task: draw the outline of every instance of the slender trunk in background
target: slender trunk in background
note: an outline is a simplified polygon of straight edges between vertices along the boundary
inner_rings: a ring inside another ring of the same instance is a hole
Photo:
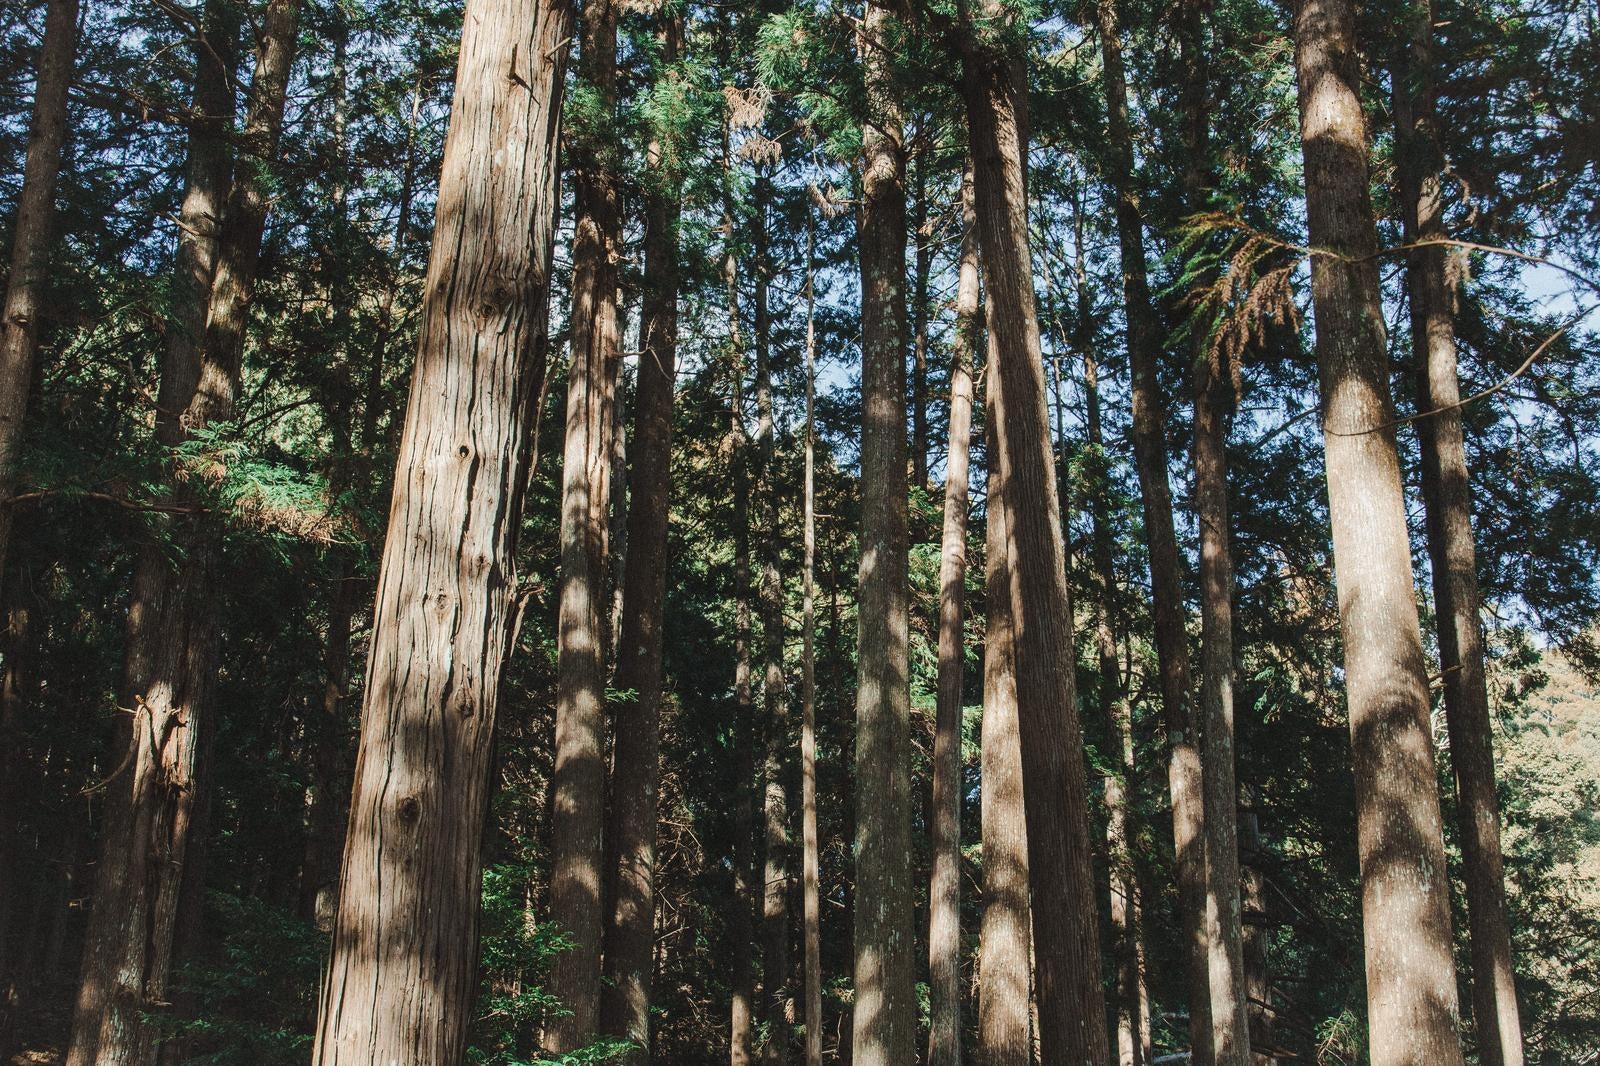
[[[956,305],[956,327],[950,367],[950,405],[940,572],[937,703],[932,771],[932,863],[929,912],[930,1023],[928,1066],[959,1066],[962,1060],[962,992],[960,984],[961,935],[960,918],[963,670],[965,652],[963,606],[966,571],[970,441],[973,398],[972,364],[978,335],[979,280],[971,166],[966,165],[961,185],[962,230]]]
[[[770,360],[771,322],[768,299],[771,267],[767,241],[767,208],[771,191],[768,179],[759,176],[756,183],[754,242],[755,272],[754,328],[757,419],[755,487],[760,499],[762,535],[759,605],[762,631],[764,748],[763,770],[764,868],[762,901],[763,997],[769,1036],[762,1060],[775,1064],[788,1062],[792,988],[790,983],[788,894],[789,800],[786,779],[790,747],[788,706],[783,671],[783,592],[779,561],[780,547],[778,489],[776,482],[774,400]]]
[[[976,211],[992,367],[987,407],[995,428],[994,489],[1005,505],[1025,803],[1041,1064],[1047,1066],[1108,1061],[1095,883],[1092,867],[1082,733],[1076,704],[1071,610],[1064,566],[1064,543],[1046,403],[1042,354],[1033,288],[1025,187],[1026,121],[1023,61],[1008,50],[975,39],[966,52],[963,82],[974,165]],[[990,3],[984,11],[992,23],[1007,17]]]
[[[1273,1010],[1269,966],[1269,918],[1267,910],[1264,856],[1261,847],[1258,816],[1252,808],[1240,806],[1238,841],[1242,868],[1241,881],[1241,904],[1243,923],[1242,948],[1253,1063],[1257,1066],[1274,1066],[1276,1059],[1273,1054],[1275,1014]]]
[[[1128,332],[1127,339],[1132,381],[1132,440],[1144,514],[1144,534],[1150,562],[1152,615],[1168,746],[1168,784],[1172,813],[1179,926],[1188,980],[1190,1037],[1195,1066],[1211,1064],[1209,979],[1206,953],[1203,783],[1197,731],[1191,704],[1191,682],[1181,580],[1182,564],[1175,533],[1166,441],[1166,410],[1159,382],[1160,334],[1148,286],[1142,220],[1133,183],[1134,163],[1116,0],[1097,0],[1097,15],[1101,39],[1117,226]]]
[[[601,1025],[603,1033],[632,1041],[637,1046],[626,1061],[636,1066],[649,1063],[651,982],[654,944],[656,832],[663,675],[663,637],[671,473],[673,394],[676,363],[680,195],[677,174],[668,172],[663,145],[654,139],[647,150],[644,250],[644,286],[628,517],[627,594],[619,632],[615,689],[635,694],[616,705],[608,836],[616,862],[605,933]],[[665,14],[658,35],[663,65],[675,63],[682,32],[682,15]]]
[[[424,290],[419,339],[377,592],[338,914],[321,1002],[313,1063],[454,1064],[463,1056],[475,998],[482,832],[490,788],[490,756],[501,667],[509,650],[515,595],[514,563],[533,412],[552,261],[560,113],[573,10],[561,0],[468,0],[436,210],[436,231]]]
[[[981,844],[983,860],[983,884],[978,973],[978,1061],[985,1066],[1030,1066],[1033,1057],[1030,1027],[1030,915],[1028,853],[1018,717],[1010,591],[1011,584],[1010,533],[995,463],[996,436],[993,417],[986,418],[988,463],[983,708],[981,731]],[[985,392],[992,395],[994,376],[994,343],[989,340]]]
[[[906,441],[905,157],[902,107],[891,79],[890,49],[900,27],[890,0],[868,0],[859,47],[866,77],[867,99],[859,235],[862,305],[861,527],[856,772],[856,898],[854,952],[853,1062],[858,1066],[898,1066],[915,1061],[916,1027],[914,905],[910,793],[908,531]]]
[[[1411,567],[1404,496],[1396,445],[1377,255],[1377,231],[1370,197],[1367,129],[1361,105],[1354,8],[1350,0],[1300,0],[1295,19],[1297,81],[1305,172],[1312,279],[1328,490],[1355,777],[1371,1063],[1375,1066],[1459,1066],[1462,1062],[1441,819],[1429,718],[1430,702]]]
[[[911,384],[911,452],[912,486],[920,488],[928,487],[928,360],[930,353],[929,327],[931,310],[929,292],[933,253],[933,230],[928,214],[927,173],[931,158],[924,133],[918,139],[918,147],[913,158],[914,188],[913,209],[914,265],[913,288],[911,301],[913,357]]]
[[[1134,834],[1131,810],[1136,804],[1131,711],[1123,684],[1118,652],[1113,532],[1109,512],[1109,465],[1105,451],[1098,390],[1098,367],[1091,344],[1082,347],[1090,462],[1087,477],[1092,527],[1093,582],[1096,594],[1095,641],[1098,663],[1098,705],[1105,718],[1108,755],[1116,760],[1116,768],[1105,777],[1111,927],[1113,936],[1118,1058],[1119,1066],[1141,1066],[1143,1059],[1139,986],[1139,954],[1140,930],[1137,923],[1137,882],[1132,847]],[[1080,309],[1079,321],[1091,321]]]
[[[124,683],[132,720],[120,739],[130,746],[124,780],[109,790],[94,909],[85,940],[84,964],[68,1057],[69,1064],[154,1062],[161,1037],[144,1015],[170,1002],[169,985],[181,926],[199,922],[201,901],[194,873],[199,867],[199,825],[208,784],[205,762],[220,649],[216,612],[222,581],[222,519],[204,511],[205,503],[190,472],[173,469],[168,492],[178,506],[194,510],[172,533],[184,561],[176,570],[167,559],[170,549],[151,546],[136,564],[134,598],[129,614]],[[216,238],[203,330],[197,344],[180,342],[168,350],[161,388],[162,411],[172,421],[158,425],[158,440],[170,444],[232,418],[268,205],[269,171],[276,159],[297,32],[298,0],[273,0],[265,9],[245,124],[237,136],[242,166],[222,203],[215,136],[233,105],[228,95],[216,112],[207,107],[205,129],[196,128],[190,185],[205,185]],[[212,55],[197,68],[196,97],[215,92]],[[179,271],[193,266],[180,245]],[[198,322],[198,305],[184,308]]]
[[[1458,829],[1462,850],[1472,964],[1470,988],[1482,1066],[1522,1066],[1524,1055],[1505,896],[1492,726],[1486,682],[1475,544],[1471,521],[1471,488],[1464,443],[1454,325],[1454,296],[1446,267],[1446,248],[1437,246],[1411,248],[1406,259],[1415,379],[1422,480],[1450,758],[1456,784]],[[1412,9],[1409,36],[1392,78],[1402,219],[1407,243],[1445,238],[1441,176],[1444,162],[1438,140],[1431,2],[1419,0]]]
[[[78,26],[78,0],[49,0],[46,6],[45,28],[36,66],[35,96],[16,216],[12,225],[13,242],[8,281],[0,314],[0,573],[2,577],[14,514],[10,504],[17,482],[21,441],[39,343],[41,305],[44,292],[55,211],[54,199],[67,127],[66,97],[73,70]]]
[[[1209,330],[1196,329],[1193,337],[1195,510],[1199,534],[1202,640],[1201,656],[1202,772],[1204,802],[1206,891],[1205,920],[1212,1051],[1214,1066],[1248,1066],[1251,1060],[1242,948],[1233,693],[1234,665],[1232,609],[1233,575],[1226,447],[1229,419],[1236,400],[1231,362],[1211,345]],[[1187,157],[1183,186],[1189,212],[1198,213],[1206,209],[1210,184],[1208,79],[1204,27],[1211,0],[1187,0],[1179,13],[1184,145]],[[1206,271],[1194,284],[1203,285],[1212,272]]]
[[[804,563],[802,609],[802,731],[801,740],[804,957],[806,1066],[820,1066],[822,1057],[822,1010],[819,866],[820,862],[817,816],[816,765],[815,608],[814,598],[815,536],[815,216],[808,207],[806,253],[806,331],[805,348],[806,402],[803,540]]]
[[[727,244],[724,267],[729,333],[730,384],[728,450],[733,493],[735,618],[735,742],[734,837],[732,882],[733,912],[728,921],[728,942],[733,958],[730,1022],[730,1066],[746,1066],[753,1062],[753,1022],[755,983],[753,924],[754,904],[754,712],[751,659],[750,499],[748,451],[744,419],[744,351],[739,319],[735,217],[730,194],[725,202],[723,221]],[[732,170],[728,130],[724,127],[723,160],[725,170]]]
[[[623,256],[621,195],[609,125],[616,101],[617,9],[610,0],[594,0],[582,9],[579,82],[595,95],[595,126],[572,130],[565,140],[573,172],[574,212],[571,348],[563,459],[557,699],[552,780],[550,921],[570,938],[573,947],[555,957],[546,988],[570,1012],[549,1021],[541,1043],[545,1053],[567,1053],[587,1045],[595,1035],[599,1009],[603,926],[602,877],[605,773],[606,587],[614,416],[620,357],[617,264]]]

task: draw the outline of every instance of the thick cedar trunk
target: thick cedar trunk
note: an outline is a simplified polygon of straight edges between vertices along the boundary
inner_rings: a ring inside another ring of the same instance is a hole
[[[1026,814],[1041,1062],[1045,1065],[1108,1061],[1095,886],[1092,869],[1081,727],[1075,699],[1074,658],[1063,539],[1045,396],[1041,344],[1032,284],[1023,162],[1026,146],[1021,60],[1002,51],[974,48],[967,55],[963,81],[974,162],[978,230],[993,370],[988,408],[995,427],[995,491],[1005,506]]]
[[[1212,1055],[1215,1066],[1249,1066],[1250,1046],[1242,954],[1234,734],[1232,601],[1233,577],[1227,480],[1226,437],[1234,398],[1230,366],[1220,353],[1211,350],[1207,333],[1200,329],[1194,339],[1195,410],[1194,429],[1195,508],[1199,534],[1202,640],[1201,658],[1202,772],[1204,802],[1206,891],[1205,922]],[[1186,204],[1191,213],[1205,210],[1209,181],[1209,111],[1204,26],[1211,0],[1189,0],[1180,13],[1180,44],[1184,82],[1181,93],[1184,143],[1188,159],[1184,177]]]
[[[932,863],[929,914],[930,1021],[928,1066],[960,1066],[963,1003],[960,982],[960,919],[963,667],[964,663],[963,597],[966,577],[969,462],[973,393],[972,362],[976,347],[979,284],[971,166],[966,167],[961,185],[962,229],[956,309],[956,329],[950,368],[950,407],[941,552],[936,720],[932,773]]]
[[[3,572],[13,517],[10,501],[16,487],[23,429],[39,342],[39,321],[55,212],[54,197],[67,129],[66,97],[72,74],[78,25],[78,0],[49,0],[36,70],[35,97],[16,217],[13,223],[13,246],[4,303],[0,311],[0,576]]]
[[[338,914],[320,1009],[314,1063],[453,1064],[462,1058],[475,995],[482,829],[490,787],[490,754],[499,678],[508,649],[515,594],[514,557],[531,428],[553,246],[560,108],[573,11],[557,0],[526,4],[469,0],[438,196],[435,237],[425,288],[418,348],[380,570]]]
[[[753,1024],[755,973],[753,958],[754,870],[754,712],[751,667],[751,585],[749,565],[750,487],[744,417],[744,352],[739,320],[737,263],[734,216],[730,199],[726,204],[723,219],[728,248],[723,265],[729,327],[730,395],[728,447],[733,494],[735,618],[735,744],[734,835],[732,883],[733,913],[728,920],[728,942],[733,958],[730,1022],[730,1066],[748,1066],[753,1060]],[[724,167],[731,167],[726,128],[724,132]]]
[[[808,209],[806,256],[806,328],[805,351],[806,389],[804,516],[803,540],[804,564],[802,604],[802,731],[801,738],[804,964],[805,998],[805,1066],[820,1066],[822,1055],[822,1015],[819,856],[816,783],[815,605],[814,601],[815,537],[815,248],[814,216]]]
[[[1139,1066],[1143,1061],[1139,961],[1140,931],[1137,922],[1137,881],[1132,850],[1133,828],[1131,809],[1135,807],[1131,710],[1122,681],[1115,624],[1116,614],[1113,534],[1109,513],[1109,468],[1104,447],[1098,390],[1098,366],[1090,344],[1082,347],[1090,462],[1087,477],[1092,525],[1093,582],[1095,590],[1095,644],[1098,662],[1098,709],[1104,715],[1109,756],[1115,759],[1117,768],[1105,777],[1110,894],[1118,1062],[1123,1066]],[[1083,309],[1078,321],[1092,321]]]
[[[218,517],[198,513],[174,533],[184,551],[181,568],[172,568],[163,549],[149,545],[137,561],[129,619],[124,684],[131,720],[117,739],[129,747],[124,773],[108,793],[94,909],[85,940],[84,961],[68,1063],[152,1062],[160,1039],[143,1015],[170,998],[169,985],[180,926],[198,922],[198,826],[207,784],[204,761],[220,647],[215,608],[221,585],[221,533]],[[232,417],[268,204],[267,170],[276,156],[297,29],[298,0],[272,0],[263,20],[246,122],[238,138],[244,162],[222,205],[220,147],[214,139],[232,99],[210,79],[225,77],[203,40],[195,94],[207,122],[197,125],[191,145],[191,184],[184,211],[203,203],[207,218],[197,236],[179,245],[180,284],[193,281],[172,332],[181,334],[203,320],[203,332],[173,338],[163,370],[156,435],[163,444],[179,444],[185,435]],[[180,505],[198,508],[202,502],[191,475],[174,470],[169,492]],[[222,21],[208,12],[208,28]]]
[[[978,969],[978,1061],[985,1066],[1029,1066],[1033,1058],[1030,1025],[1030,915],[1027,836],[1025,822],[1010,593],[1009,534],[1006,511],[994,465],[995,433],[992,418],[986,420],[989,463],[986,527],[986,605],[980,783],[983,896]],[[986,393],[993,393],[993,341],[988,347]]]
[[[1205,905],[1204,822],[1201,764],[1191,702],[1191,685],[1181,577],[1182,565],[1177,546],[1169,481],[1165,407],[1158,380],[1160,338],[1148,287],[1142,221],[1133,187],[1133,155],[1115,0],[1099,0],[1097,8],[1103,53],[1113,182],[1117,196],[1116,213],[1125,302],[1132,384],[1132,440],[1143,504],[1145,539],[1150,561],[1152,614],[1169,749],[1168,780],[1172,812],[1179,919],[1183,952],[1187,964],[1191,1044],[1196,1066],[1210,1064],[1210,1001],[1204,925]]]
[[[662,145],[652,142],[647,157],[653,172],[645,202],[644,287],[627,535],[630,546],[624,582],[627,592],[618,641],[615,689],[636,694],[616,706],[608,836],[616,863],[605,940],[601,1024],[603,1033],[633,1041],[638,1047],[628,1061],[637,1065],[649,1062],[649,1011],[654,940],[655,849],[663,672],[663,625],[671,470],[672,414],[677,336],[679,202],[675,179],[666,175]],[[681,32],[681,16],[670,15],[659,33],[664,64],[674,62]]]
[[[756,180],[754,341],[757,419],[755,486],[760,498],[762,536],[759,604],[763,643],[763,712],[765,740],[763,772],[764,868],[762,901],[763,999],[769,1039],[762,1059],[770,1064],[788,1062],[791,1003],[788,902],[789,795],[785,778],[790,748],[788,708],[783,671],[783,592],[779,566],[778,491],[776,484],[774,402],[770,362],[771,326],[768,298],[770,270],[767,242],[767,203],[770,190],[765,177]]]
[[[864,134],[863,197],[859,228],[862,310],[861,538],[856,753],[856,892],[854,954],[853,1062],[858,1066],[900,1066],[915,1060],[916,1019],[910,781],[908,543],[906,440],[905,158],[902,111],[890,78],[889,40],[898,29],[893,9],[881,0],[869,0],[860,47],[866,74],[868,113]]]
[[[1524,1060],[1505,896],[1491,718],[1486,683],[1469,480],[1462,425],[1451,290],[1444,246],[1417,247],[1408,252],[1407,271],[1417,403],[1422,480],[1451,764],[1456,782],[1458,830],[1462,849],[1472,961],[1471,995],[1480,1057],[1484,1066],[1521,1066]],[[1431,4],[1424,0],[1414,12],[1410,39],[1393,76],[1401,207],[1407,243],[1445,237],[1435,96]]]
[[[608,127],[574,129],[566,140],[572,157],[574,211],[571,348],[562,475],[561,584],[558,629],[558,673],[552,789],[550,921],[569,937],[573,946],[556,957],[546,987],[569,1012],[548,1022],[541,1046],[552,1055],[577,1050],[592,1041],[598,1020],[601,972],[605,719],[605,668],[609,604],[606,592],[615,398],[620,360],[617,263],[622,256],[620,192]],[[579,79],[596,97],[597,113],[588,120],[608,123],[616,95],[617,9],[607,0],[598,0],[583,8]]]
[[[1376,229],[1369,191],[1367,133],[1360,101],[1354,10],[1349,0],[1301,0],[1295,18],[1297,79],[1304,158],[1313,291],[1328,487],[1355,776],[1371,1060],[1374,1066],[1449,1066],[1462,1063],[1439,801],[1429,721],[1429,698],[1413,584],[1403,490],[1396,447],[1378,269]]]

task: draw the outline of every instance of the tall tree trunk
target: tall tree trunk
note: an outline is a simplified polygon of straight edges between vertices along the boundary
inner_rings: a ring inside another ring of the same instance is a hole
[[[1202,634],[1201,667],[1202,746],[1206,887],[1205,924],[1209,986],[1212,1057],[1216,1066],[1248,1066],[1251,1060],[1242,948],[1233,699],[1234,665],[1232,611],[1233,577],[1226,441],[1234,397],[1231,364],[1212,348],[1208,331],[1196,330],[1194,341],[1195,406],[1194,435],[1195,503],[1200,545],[1199,560]],[[1188,210],[1197,213],[1206,209],[1210,182],[1208,80],[1204,28],[1211,0],[1189,0],[1179,12],[1184,144],[1188,160],[1183,181]]]
[[[978,1060],[985,1066],[1029,1066],[1033,1059],[1030,1026],[1030,915],[1028,860],[1015,670],[1015,637],[1011,623],[1011,566],[1006,508],[995,463],[996,437],[993,417],[987,419],[988,483],[986,527],[986,612],[981,749],[981,843],[983,859],[983,906],[980,931]],[[994,342],[990,339],[986,364],[986,395],[994,390]]]
[[[816,785],[816,720],[814,579],[816,538],[815,519],[815,380],[816,344],[815,315],[815,216],[808,208],[806,254],[806,331],[805,348],[806,394],[804,516],[804,563],[802,613],[802,733],[801,737],[803,894],[806,1066],[820,1066],[822,1057],[822,1007],[820,912],[820,864]]]
[[[906,442],[905,154],[902,107],[891,79],[889,47],[901,28],[889,0],[869,0],[859,46],[866,79],[867,120],[863,133],[864,172],[859,231],[862,307],[861,531],[856,752],[856,887],[852,1061],[858,1066],[896,1066],[915,1061],[916,1020],[910,784],[908,541]]]
[[[755,194],[755,383],[757,407],[756,482],[762,514],[762,567],[759,602],[763,640],[763,714],[766,737],[763,768],[765,837],[762,918],[764,980],[763,993],[768,1040],[763,1059],[769,1063],[788,1063],[791,1003],[788,901],[789,796],[785,776],[788,767],[789,721],[783,669],[783,595],[780,560],[778,488],[776,482],[774,401],[770,361],[771,325],[768,296],[771,268],[767,239],[767,207],[771,189],[767,178],[758,176]]]
[[[930,1001],[929,1066],[959,1066],[962,1058],[962,994],[960,984],[960,918],[963,670],[964,656],[963,600],[966,576],[969,464],[973,391],[972,364],[978,333],[979,276],[971,166],[966,165],[961,185],[962,230],[956,308],[956,327],[950,367],[950,405],[941,553],[937,699],[932,778],[932,863],[929,916]]]
[[[1150,562],[1153,617],[1162,702],[1167,725],[1169,794],[1172,812],[1179,922],[1188,979],[1191,1047],[1196,1066],[1211,1064],[1209,979],[1206,950],[1203,782],[1197,731],[1191,705],[1191,683],[1181,581],[1182,565],[1175,534],[1166,442],[1166,413],[1158,376],[1160,337],[1148,286],[1142,220],[1133,183],[1134,163],[1116,0],[1097,0],[1097,15],[1101,37],[1117,226],[1128,332],[1127,340],[1132,378],[1132,439],[1144,513],[1145,539]]]
[[[1505,895],[1491,718],[1486,684],[1474,537],[1471,522],[1471,491],[1460,410],[1452,293],[1446,270],[1445,247],[1415,247],[1408,252],[1407,271],[1417,403],[1421,470],[1451,765],[1456,783],[1458,828],[1462,847],[1472,965],[1472,1004],[1482,1066],[1521,1066],[1524,1060]],[[1443,239],[1442,156],[1438,140],[1431,1],[1419,0],[1412,10],[1409,37],[1393,76],[1402,219],[1407,243]]]
[[[1105,452],[1098,391],[1098,366],[1091,345],[1084,345],[1082,353],[1090,462],[1087,476],[1092,526],[1093,581],[1096,595],[1095,644],[1098,662],[1098,704],[1106,723],[1109,756],[1115,759],[1117,768],[1105,778],[1110,891],[1110,910],[1114,957],[1118,1062],[1123,1066],[1141,1066],[1143,1059],[1139,989],[1139,930],[1137,922],[1137,888],[1132,846],[1134,834],[1131,810],[1136,806],[1131,713],[1123,683],[1118,651],[1113,533],[1109,512],[1109,466]],[[1090,321],[1085,309],[1080,309],[1079,322]]]
[[[204,762],[220,648],[216,611],[221,582],[221,523],[217,515],[195,513],[175,533],[185,558],[174,570],[161,550],[151,546],[138,561],[129,625],[124,679],[132,713],[125,787],[120,782],[108,796],[94,911],[86,938],[83,972],[68,1057],[69,1064],[154,1061],[160,1034],[145,1021],[146,1011],[167,1003],[179,924],[198,921],[199,887],[185,870],[199,865],[197,827],[207,785]],[[268,205],[268,172],[276,157],[297,30],[298,0],[273,0],[266,9],[251,88],[249,110],[238,141],[244,161],[223,205],[202,338],[197,346],[179,340],[166,354],[160,406],[172,421],[157,430],[163,444],[232,418]],[[210,123],[192,144],[191,187],[216,180]],[[203,512],[203,499],[186,471],[173,470],[169,492],[178,505]],[[196,86],[197,102],[214,70],[202,59]],[[193,267],[180,246],[180,271]]]
[[[339,904],[313,1055],[314,1063],[449,1064],[461,1061],[475,997],[482,830],[490,788],[490,756],[501,667],[509,650],[515,593],[514,560],[539,367],[533,365],[545,327],[557,192],[557,144],[572,9],[562,0],[517,4],[496,0],[469,0],[438,196],[435,239],[426,280],[419,341],[379,578]]]
[[[729,327],[730,394],[728,448],[733,491],[735,614],[735,770],[733,874],[733,912],[728,922],[728,940],[734,959],[730,1019],[730,1066],[749,1066],[753,1061],[753,1024],[755,985],[753,954],[754,868],[754,714],[751,659],[751,585],[749,565],[750,487],[744,416],[744,356],[739,317],[735,218],[730,195],[725,204],[723,219],[727,243],[724,269]],[[724,170],[732,170],[728,130],[724,127]]]
[[[673,399],[677,337],[679,188],[676,173],[668,173],[664,146],[656,139],[646,152],[650,170],[645,200],[644,291],[628,518],[627,595],[621,620],[615,688],[635,695],[616,705],[609,835],[616,861],[605,940],[601,1024],[604,1033],[632,1041],[638,1047],[627,1060],[636,1066],[649,1062],[650,1037],[649,1012],[654,941],[656,832],[663,673],[663,631],[670,489]],[[663,65],[675,62],[682,33],[682,14],[665,14],[658,35]]]
[[[21,441],[39,343],[39,318],[44,291],[55,211],[54,199],[67,127],[66,93],[72,76],[78,28],[78,0],[49,0],[46,6],[45,29],[37,60],[34,104],[16,216],[8,281],[0,316],[0,572],[2,576],[14,513],[10,505],[17,483]]]
[[[930,162],[926,131],[918,136],[918,146],[913,158],[914,186],[913,234],[914,238],[914,273],[911,305],[913,354],[911,385],[911,462],[913,487],[924,488],[928,487],[928,360],[930,353],[929,322],[931,312],[929,292],[933,253],[933,231],[928,215],[927,172]]]
[[[541,1045],[548,1054],[571,1052],[591,1042],[597,1027],[601,981],[605,718],[608,541],[615,400],[620,359],[617,264],[622,256],[620,191],[609,124],[616,100],[617,8],[608,0],[586,4],[581,21],[579,82],[595,95],[594,126],[573,129],[565,140],[572,159],[574,211],[571,349],[562,476],[561,585],[558,630],[558,677],[551,818],[550,921],[570,938],[572,946],[556,957],[546,986],[568,1012],[548,1021]]]
[[[1376,1066],[1450,1066],[1462,1063],[1439,801],[1429,721],[1429,697],[1412,576],[1403,491],[1395,440],[1377,259],[1377,235],[1369,191],[1367,132],[1360,100],[1354,9],[1349,0],[1300,0],[1295,20],[1297,77],[1304,158],[1313,291],[1328,487],[1357,800],[1371,1062]]]
[[[1264,858],[1261,847],[1258,816],[1254,810],[1242,805],[1239,815],[1239,831],[1238,838],[1242,868],[1241,883],[1241,905],[1244,926],[1242,940],[1246,995],[1248,999],[1252,1054],[1252,1062],[1257,1066],[1273,1066],[1277,1059],[1273,1056],[1275,1015],[1273,1011],[1269,967],[1269,917],[1267,910]]]
[[[993,369],[988,402],[996,433],[996,489],[1005,506],[1026,816],[1042,1066],[1108,1061],[1095,885],[1092,869],[1081,727],[1075,699],[1074,657],[1062,530],[1046,403],[1041,346],[1032,281],[1024,170],[1026,120],[1022,58],[975,40],[966,54],[963,82],[974,163],[977,220]],[[986,9],[999,22],[1007,16]]]

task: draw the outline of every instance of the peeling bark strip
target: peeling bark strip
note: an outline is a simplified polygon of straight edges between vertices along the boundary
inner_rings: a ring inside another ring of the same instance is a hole
[[[320,1064],[454,1064],[462,1057],[475,994],[480,851],[497,689],[513,612],[515,543],[525,476],[538,342],[544,329],[557,189],[557,140],[572,9],[564,0],[468,0],[417,353],[378,585],[351,815],[331,957],[320,1008],[313,1062]]]
[[[561,578],[558,624],[558,672],[552,783],[550,920],[573,944],[554,959],[547,988],[569,1012],[548,1022],[541,1047],[551,1055],[577,1050],[592,1041],[598,1021],[601,979],[605,719],[606,585],[616,387],[620,361],[617,264],[621,258],[621,199],[609,121],[616,99],[617,8],[608,0],[592,0],[583,10],[579,80],[595,94],[601,128],[574,127],[566,139],[572,160],[575,216],[572,245],[571,344],[562,475]]]
[[[34,104],[17,212],[13,225],[13,242],[9,279],[0,316],[0,576],[3,572],[14,508],[6,506],[16,487],[21,439],[39,342],[39,318],[54,219],[54,196],[67,129],[66,97],[73,70],[77,34],[78,0],[49,0],[37,67]]]
[[[964,646],[963,599],[966,576],[970,446],[973,399],[972,363],[978,331],[979,274],[971,166],[968,161],[961,183],[962,222],[954,346],[950,368],[950,405],[941,553],[936,722],[932,775],[932,862],[929,915],[930,1023],[928,1066],[960,1066],[962,997],[960,984],[961,766]]]
[[[890,43],[900,27],[887,0],[869,0],[859,46],[866,77],[868,112],[864,133],[863,198],[859,226],[862,309],[861,535],[856,766],[856,878],[852,1061],[858,1066],[902,1066],[916,1059],[915,941],[911,918],[915,894],[911,858],[907,461],[905,356],[907,337],[905,278],[906,212],[903,112],[891,79]]]
[[[1457,1030],[1457,996],[1428,696],[1395,436],[1376,254],[1377,237],[1369,190],[1367,132],[1359,98],[1354,9],[1349,0],[1301,0],[1295,19],[1297,76],[1310,243],[1328,254],[1312,255],[1312,280],[1328,486],[1356,788],[1371,1061],[1374,1066],[1449,1066],[1463,1062]]]
[[[1057,488],[1046,405],[1040,336],[1032,284],[1024,171],[1026,117],[1022,59],[1008,50],[973,43],[965,56],[963,84],[974,165],[977,219],[992,364],[988,402],[995,429],[996,490],[1005,505],[1026,819],[1041,1063],[1047,1066],[1109,1061],[1095,885],[1092,870],[1081,726],[1076,705],[1071,616]],[[985,9],[990,22],[1004,22],[1004,14]]]
[[[1458,828],[1462,849],[1472,961],[1472,1003],[1482,1066],[1522,1066],[1524,1055],[1505,896],[1492,726],[1486,684],[1474,537],[1471,521],[1471,488],[1464,443],[1453,314],[1453,295],[1446,275],[1446,249],[1436,245],[1415,247],[1408,253],[1407,274],[1418,412],[1440,412],[1418,420],[1422,480],[1450,754],[1456,784]],[[1402,216],[1407,244],[1445,237],[1435,94],[1431,2],[1421,0],[1412,10],[1410,34],[1392,78]]]

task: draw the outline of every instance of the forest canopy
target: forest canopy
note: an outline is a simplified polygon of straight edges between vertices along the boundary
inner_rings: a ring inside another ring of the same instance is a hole
[[[758,0],[23,0],[0,11],[0,1061],[16,1064],[446,1066],[641,1064],[1522,1066],[1600,1062],[1600,88],[1600,7],[1575,0]]]

